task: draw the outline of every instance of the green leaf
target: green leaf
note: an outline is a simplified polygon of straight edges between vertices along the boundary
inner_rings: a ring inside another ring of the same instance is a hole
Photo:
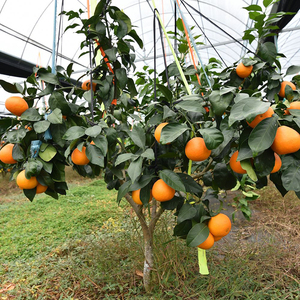
[[[250,5],[246,7],[242,7],[245,9],[249,11],[262,11],[262,8],[258,5]]]
[[[235,187],[237,181],[235,177],[227,168],[226,164],[224,163],[217,163],[215,166],[213,171],[214,179],[215,182],[220,189],[226,190],[230,190]]]
[[[20,93],[20,92],[16,86],[16,85],[10,83],[3,80],[0,80],[0,84],[5,91],[9,93]]]
[[[184,185],[179,175],[171,170],[165,169],[166,170],[162,170],[159,172],[159,176],[165,183],[171,187],[176,190],[185,192],[186,190]]]
[[[243,110],[244,117],[246,118],[248,122],[251,122],[257,115],[265,113],[269,108],[270,107],[270,103],[257,100],[255,100],[251,101],[252,98],[248,98],[248,100],[244,107]]]
[[[135,144],[139,147],[143,149],[145,148],[146,139],[145,132],[143,128],[137,125],[135,125],[132,130],[129,134],[130,137]]]
[[[177,222],[180,223],[186,220],[194,218],[197,212],[196,208],[190,204],[188,203],[186,203],[180,208],[179,213],[177,218]]]
[[[180,108],[186,111],[199,112],[205,114],[206,112],[201,103],[202,102],[190,100],[187,100],[180,102],[174,106],[178,109]]]
[[[49,100],[49,105],[52,111],[53,110],[54,112],[55,108],[59,108],[64,115],[70,115],[71,113],[71,109],[68,103],[63,96],[64,95],[57,91],[55,91],[50,95]]]
[[[49,162],[57,153],[57,151],[53,145],[43,143],[40,149],[39,154],[40,158],[47,162]]]
[[[36,188],[32,189],[23,189],[23,192],[26,197],[32,202],[36,194]]]
[[[103,156],[106,156],[108,149],[108,144],[107,140],[105,136],[100,135],[95,138],[93,138],[93,141],[97,147],[101,150]]]
[[[296,74],[298,74],[300,71],[300,66],[291,65],[293,66],[289,66],[286,72],[285,76]]]
[[[262,153],[256,157],[255,156],[254,162],[255,170],[259,177],[263,177],[269,175],[271,172],[274,166],[275,162],[274,152],[270,149],[267,149]]]
[[[16,130],[9,131],[7,134],[7,141],[14,144],[17,143],[21,143],[25,137],[26,135],[26,130],[22,127]]]
[[[133,183],[130,189],[130,191],[134,191],[135,190],[141,189],[150,183],[151,181],[154,177],[153,175],[143,175],[134,183]]]
[[[131,162],[127,170],[127,172],[132,182],[136,182],[134,181],[140,176],[142,172],[142,167],[143,159],[144,158],[140,157],[136,160]]]
[[[64,141],[63,136],[66,133],[67,129],[67,128],[65,124],[53,124],[51,125],[50,126],[51,133],[52,135],[53,141],[61,147],[64,147],[65,143],[65,139]]]
[[[46,120],[42,120],[44,121],[35,122],[33,125],[33,127],[37,134],[38,133],[42,133],[46,131],[49,127],[50,126],[50,122]]]
[[[20,161],[24,161],[26,157],[25,153],[23,149],[20,144],[15,144],[12,151],[12,155],[15,160]]]
[[[60,109],[59,108],[55,108],[47,117],[47,119],[50,123],[55,124],[61,124],[63,123],[62,118],[62,113]]]
[[[104,157],[100,149],[95,146],[96,145],[87,144],[86,147],[86,153],[87,157],[90,161],[93,164],[103,168],[104,166]]]
[[[258,179],[256,174],[254,170],[250,161],[250,160],[246,159],[248,160],[245,160],[241,161],[241,167],[245,170],[246,170],[248,175],[253,181],[257,181]]]
[[[220,91],[212,91],[212,92],[209,97],[209,100],[212,106],[214,113],[218,116],[224,115],[223,114],[231,102],[234,96],[234,94],[230,92],[222,95]]]
[[[71,126],[66,132],[62,138],[66,140],[74,140],[81,137],[85,135],[85,132],[86,128],[79,126]]]
[[[1,135],[10,127],[12,127],[18,123],[18,120],[15,118],[2,118],[4,119],[0,119],[0,135]]]
[[[117,70],[116,68],[115,75],[116,77],[121,89],[125,88],[126,84],[127,84],[128,78],[126,71],[124,68],[118,68]]]
[[[172,93],[168,88],[161,84],[158,84],[156,85],[158,90],[166,97],[169,102],[171,102],[173,97]]]
[[[166,105],[164,105],[163,108],[163,119],[167,119],[169,117],[175,117],[176,115],[177,114]]]
[[[130,191],[131,184],[131,180],[130,180],[128,181],[127,181],[120,186],[118,192],[117,198],[117,202],[120,203],[121,199]]]
[[[224,137],[221,131],[216,128],[206,128],[204,129],[200,129],[199,131],[203,137],[206,147],[210,150],[217,148],[224,140]]]
[[[35,108],[29,108],[21,115],[21,119],[23,120],[30,121],[38,121],[42,119],[42,116],[39,114],[37,109]]]
[[[152,148],[149,148],[145,150],[141,155],[141,157],[151,160],[154,160],[155,158],[154,152]]]
[[[39,174],[43,167],[43,163],[42,165],[41,161],[34,159],[29,159],[29,160],[26,165],[25,171],[25,175],[28,179],[32,177],[33,176],[37,176]]]
[[[115,12],[117,19],[118,22],[123,21],[126,25],[127,29],[126,33],[129,33],[132,29],[131,21],[129,17],[123,12],[120,10]]]
[[[202,186],[197,182],[189,175],[184,173],[176,173],[180,178],[185,187],[186,192],[189,193],[195,194],[196,196],[200,198],[202,196],[203,190]]]
[[[288,191],[291,190],[298,192],[300,191],[299,181],[300,175],[300,167],[298,159],[293,155],[285,155],[281,157],[282,161],[282,174],[281,178],[284,189]],[[298,184],[297,183],[298,180]]]
[[[189,231],[191,230],[192,226],[192,222],[191,220],[187,220],[185,221],[180,223],[175,226],[173,231],[173,235],[176,236],[182,237],[186,237]],[[162,202],[165,204],[171,202],[169,201],[165,202]],[[174,210],[176,208],[175,206]]]
[[[88,127],[85,131],[85,135],[91,136],[92,137],[96,137],[101,133],[102,129],[102,127],[98,125],[94,125],[96,126],[93,126],[89,128]]]
[[[249,146],[254,153],[259,153],[257,152],[263,151],[269,148],[272,144],[274,140],[278,126],[277,119],[276,117],[271,117],[263,120],[253,129],[249,137]]]
[[[114,46],[113,48],[107,49],[105,51],[106,56],[108,57],[109,61],[114,62],[117,60],[117,56],[116,58],[117,52],[117,50]]]
[[[266,61],[270,64],[274,64],[273,63],[276,59],[277,53],[276,46],[271,42],[267,42],[260,45],[259,50],[257,54],[262,60]]]
[[[264,7],[268,7],[272,2],[274,0],[263,0],[263,3]]]
[[[160,142],[163,144],[171,143],[172,142],[186,131],[190,129],[184,124],[170,123],[163,127],[163,128],[161,132]]]
[[[136,41],[141,49],[143,48],[143,42],[142,40],[138,35],[135,30],[131,30],[128,34],[130,36]]]
[[[122,154],[118,155],[118,156],[115,162],[115,166],[117,166],[122,163],[126,161],[130,160],[134,158],[138,158],[137,157],[135,154],[131,153],[126,153]]]
[[[183,22],[181,18],[178,18],[176,21],[176,26],[178,29],[179,30],[183,32],[184,32],[184,27]]]
[[[209,230],[207,226],[203,223],[197,223],[197,224],[193,226],[191,230],[189,232],[186,239],[187,246],[192,247],[196,247],[205,241],[209,235]]]
[[[60,84],[58,79],[57,76],[44,68],[40,68],[37,72],[38,78],[43,81],[49,83],[56,85],[58,85]]]

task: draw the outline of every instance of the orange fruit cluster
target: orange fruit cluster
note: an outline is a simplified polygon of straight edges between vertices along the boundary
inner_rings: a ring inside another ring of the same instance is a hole
[[[296,86],[291,82],[287,81],[284,81],[281,83],[281,87],[279,93],[278,93],[280,97],[285,98],[285,88],[287,85],[291,87],[293,89],[291,90],[296,90]]]
[[[91,87],[90,80],[87,80],[83,82],[81,88],[82,86],[82,89],[87,91],[91,89]],[[93,82],[92,83],[92,89],[94,93],[96,90],[96,86],[97,84]]]
[[[232,225],[229,217],[222,213],[220,213],[210,219],[208,223],[209,232],[209,236],[207,238],[204,242],[197,246],[198,247],[205,250],[209,249],[213,246],[215,242],[221,239],[229,233]]]

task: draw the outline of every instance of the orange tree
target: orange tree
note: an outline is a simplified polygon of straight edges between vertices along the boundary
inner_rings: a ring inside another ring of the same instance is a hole
[[[206,66],[196,69],[192,66],[186,66],[180,61],[185,79],[192,88],[192,95],[187,95],[187,88],[175,62],[170,64],[165,71],[153,78],[154,71],[146,67],[136,73],[136,83],[128,74],[134,63],[134,41],[142,48],[142,42],[132,27],[129,17],[115,6],[106,6],[106,1],[101,0],[96,8],[94,16],[87,20],[82,18],[80,13],[72,11],[65,13],[71,18],[79,21],[71,26],[79,27],[78,33],[87,36],[81,45],[83,49],[97,41],[93,57],[100,51],[104,57],[91,71],[93,90],[88,89],[92,84],[72,85],[72,63],[65,69],[57,67],[55,75],[50,68],[39,68],[21,85],[0,81],[3,88],[9,92],[22,95],[29,107],[17,118],[4,118],[0,120],[0,132],[4,143],[0,151],[3,167],[10,168],[14,179],[20,174],[19,181],[26,182],[20,186],[26,197],[33,201],[36,193],[44,192],[54,198],[66,193],[65,166],[70,164],[82,176],[98,176],[102,171],[108,188],[118,190],[117,202],[124,198],[130,203],[138,218],[144,235],[144,284],[146,291],[150,290],[150,274],[154,266],[153,249],[153,236],[155,227],[159,218],[165,210],[175,211],[174,236],[186,239],[187,246],[207,249],[229,232],[231,225],[225,215],[219,214],[220,210],[213,212],[209,206],[210,200],[217,199],[221,190],[242,190],[244,196],[237,200],[236,206],[248,219],[251,215],[248,202],[258,197],[251,189],[265,187],[270,177],[282,195],[292,189],[300,197],[299,149],[300,145],[300,111],[291,104],[299,99],[298,83],[299,75],[292,78],[294,85],[285,84],[284,97],[278,95],[282,81],[287,81],[286,76],[297,73],[300,67],[291,66],[284,75],[280,71],[279,55],[273,43],[260,43],[256,54],[250,54],[241,61],[245,67],[252,66],[250,75],[242,78],[237,75],[236,68],[238,62],[220,72],[221,62],[212,58]],[[270,25],[280,14],[268,17],[260,6],[252,5],[247,8],[255,26],[244,33],[244,38],[251,42],[256,35],[261,40],[275,27]],[[48,106],[45,113],[37,108],[36,103],[44,97],[48,97]],[[38,187],[26,188],[27,180],[32,179]],[[184,55],[188,49],[183,40],[179,51]],[[39,86],[37,79],[45,81],[45,89]],[[7,164],[6,155],[13,158],[13,164]],[[178,29],[183,33],[183,25],[177,21]],[[263,1],[266,7],[273,2]],[[8,152],[7,144],[13,144]],[[266,113],[272,106],[272,113]]]

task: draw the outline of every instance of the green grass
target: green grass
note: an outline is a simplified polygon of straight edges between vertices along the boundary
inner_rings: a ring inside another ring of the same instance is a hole
[[[124,200],[119,208],[115,202],[116,192],[106,190],[106,186],[102,180],[84,181],[79,187],[74,180],[67,195],[55,200],[45,196],[40,196],[31,203],[20,194],[8,195],[1,199],[0,210],[0,299],[135,299],[139,300],[158,299],[182,299],[186,300],[245,299],[261,300],[274,299],[300,299],[300,265],[298,232],[300,228],[300,221],[297,217],[300,206],[299,201],[291,195],[281,198],[270,189],[262,190],[262,197],[254,206],[256,212],[251,222],[242,221],[243,227],[236,228],[232,239],[226,238],[207,252],[207,256],[210,275],[201,277],[198,269],[196,249],[186,247],[184,240],[173,240],[172,231],[173,214],[169,211],[159,220],[155,240],[155,255],[156,267],[153,273],[154,288],[152,292],[146,295],[143,290],[142,280],[137,271],[142,271],[143,267],[142,236],[137,219]]]

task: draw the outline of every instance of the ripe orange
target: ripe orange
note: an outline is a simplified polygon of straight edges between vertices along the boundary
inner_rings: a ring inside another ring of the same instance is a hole
[[[241,174],[245,174],[247,173],[246,170],[243,169],[241,165],[240,161],[237,161],[238,153],[238,151],[235,151],[232,155],[230,159],[230,168],[235,172]]]
[[[84,145],[81,152],[77,147],[73,152],[72,151],[71,158],[72,162],[77,165],[85,165],[89,163],[89,160],[86,155],[86,148]]]
[[[6,109],[16,116],[21,116],[23,112],[25,112],[29,107],[27,102],[22,98],[18,96],[11,96],[6,100],[5,105]]]
[[[152,188],[152,194],[155,199],[160,202],[163,202],[171,200],[174,196],[175,194],[175,190],[168,185],[161,179],[158,179],[154,184]]]
[[[275,163],[272,171],[270,172],[273,173],[278,172],[282,165],[282,163],[281,159],[276,152],[275,154],[274,152],[275,159]]]
[[[36,194],[44,193],[48,188],[48,186],[41,185],[39,182],[36,187]]]
[[[223,237],[227,235],[230,232],[231,228],[231,223],[230,218],[226,215],[222,213],[219,213],[219,214],[211,218],[208,223],[208,227],[210,232],[213,236],[219,237]]]
[[[236,71],[237,75],[241,78],[245,78],[248,77],[251,73],[253,69],[253,68],[252,64],[251,66],[245,66],[242,62],[236,67]]]
[[[273,143],[271,146],[272,150],[279,155],[292,153],[297,152],[300,148],[300,134],[295,130],[289,127],[285,126],[279,126],[277,130]]]
[[[292,109],[300,109],[300,101],[294,101],[296,102],[292,102],[290,105],[290,107],[285,110],[285,115],[290,115],[290,114],[289,110]]]
[[[87,80],[83,82],[81,87],[82,87],[83,90],[89,90],[91,89],[90,84],[90,80]],[[97,84],[93,82],[92,83],[92,88],[95,93],[96,90],[96,86]]]
[[[133,191],[132,194],[132,198],[135,203],[139,205],[143,205],[143,204],[140,198],[140,189]],[[150,196],[149,203],[152,199],[152,193],[151,191]]]
[[[13,164],[18,162],[13,158],[12,153],[14,145],[15,144],[7,144],[1,148],[0,153],[0,159],[3,163],[8,164]]]
[[[25,176],[25,170],[23,170],[17,175],[16,182],[20,189],[31,189],[35,188],[38,184],[37,178],[33,176],[29,179],[28,180]]]
[[[205,249],[205,250],[209,249],[214,245],[214,241],[215,241],[213,236],[210,232],[207,238],[204,242],[197,246],[198,248]]]
[[[188,141],[185,148],[185,153],[188,158],[193,161],[203,161],[207,159],[210,155],[211,154],[211,150],[207,149],[203,138],[199,137],[195,137]]]
[[[267,118],[272,117],[273,113],[274,115],[274,111],[270,106],[269,108],[265,113],[257,115],[253,120],[251,123],[249,123],[247,122],[249,126],[253,128],[257,126],[263,119]]]
[[[286,85],[288,85],[294,90],[296,90],[296,86],[291,82],[287,81],[283,81],[281,84],[281,87],[279,93],[278,93],[280,97],[284,98],[285,96],[285,89]]]
[[[155,138],[158,143],[160,142],[160,140],[162,128],[168,124],[169,123],[165,122],[160,124],[159,124],[155,130],[154,135]]]

